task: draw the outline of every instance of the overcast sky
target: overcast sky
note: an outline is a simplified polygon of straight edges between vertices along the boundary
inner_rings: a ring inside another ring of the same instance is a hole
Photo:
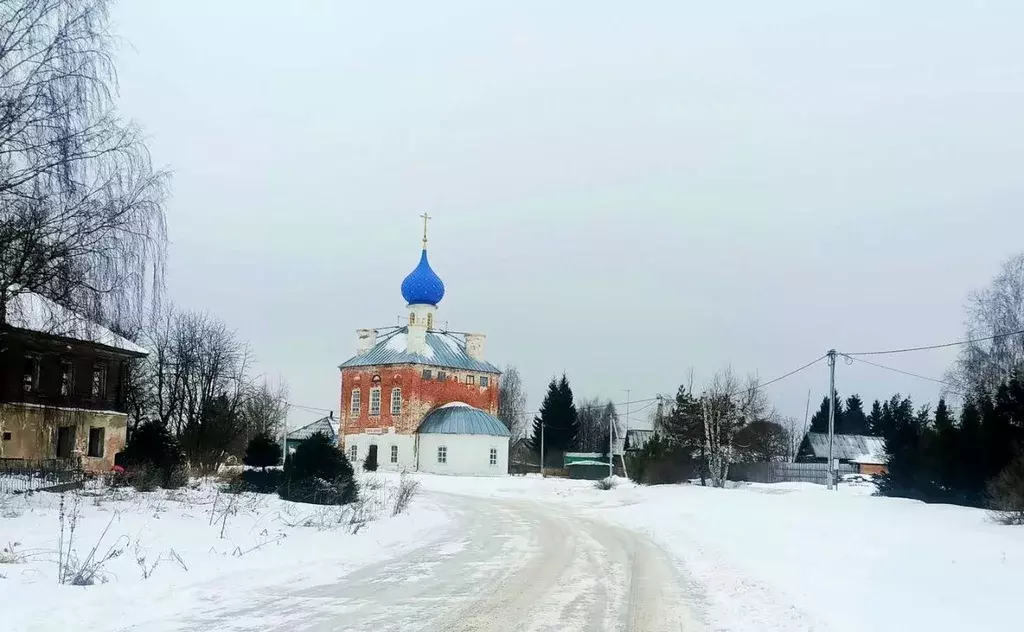
[[[353,354],[356,328],[392,324],[404,310],[399,283],[418,261],[421,212],[431,213],[430,258],[448,288],[437,317],[454,329],[487,333],[487,359],[520,367],[534,409],[551,374],[567,372],[577,395],[640,399],[675,390],[693,367],[697,384],[723,365],[771,379],[836,348],[848,352],[950,341],[961,337],[967,292],[988,282],[1004,258],[1024,249],[1024,36],[1024,3],[1016,2],[598,2],[405,2],[122,0],[114,11],[123,112],[145,127],[155,162],[173,169],[173,195],[167,208],[171,239],[169,293],[182,306],[209,310],[250,341],[262,371],[287,380],[294,403],[336,409],[339,364]],[[865,366],[838,365],[837,388],[869,400],[899,391],[934,403],[939,385]],[[828,384],[823,363],[769,388],[781,411],[802,418],[809,388],[813,391],[812,413]],[[884,358],[890,366],[940,378],[955,350]],[[314,420],[317,413],[296,410],[291,423]]]

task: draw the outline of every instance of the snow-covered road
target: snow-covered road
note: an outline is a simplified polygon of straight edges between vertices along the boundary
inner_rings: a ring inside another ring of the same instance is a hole
[[[456,632],[481,631],[591,631],[622,630],[642,632],[698,629],[688,618],[684,602],[686,588],[666,552],[642,534],[577,515],[557,506],[522,500],[477,498],[431,493],[424,500],[453,514],[453,519],[429,544],[352,572],[336,583],[290,592],[265,593],[257,597],[245,611],[219,612],[206,629],[240,629],[239,622],[259,620],[252,615],[260,612],[266,620],[289,621],[281,630],[342,630],[379,632],[384,630]]]

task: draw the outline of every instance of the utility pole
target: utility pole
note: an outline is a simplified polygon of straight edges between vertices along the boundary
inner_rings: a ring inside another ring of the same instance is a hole
[[[833,456],[835,404],[835,369],[836,353],[835,349],[830,349],[827,354],[830,373],[829,407],[828,430],[828,489],[831,490],[835,487],[834,482],[835,476],[833,460]]]
[[[545,425],[543,419],[539,419],[540,426],[541,432],[541,455],[540,453],[541,460],[540,469],[542,477],[545,477],[545,449],[544,445],[545,439]]]
[[[288,413],[290,409],[290,403],[286,401],[285,404],[285,418],[282,425],[282,469],[288,457],[287,450],[288,419]]]
[[[630,423],[630,396],[631,390],[625,388],[626,396],[625,432],[628,437],[628,431]],[[628,474],[626,471],[626,466],[624,457],[624,453],[619,457],[621,458],[624,474],[628,479]],[[610,457],[610,471],[611,469],[611,459]],[[624,438],[624,444],[625,442],[625,435]]]
[[[609,461],[608,465],[609,471],[607,476],[611,477],[614,475],[613,469],[614,447],[614,415],[609,415],[609,450],[608,457]]]

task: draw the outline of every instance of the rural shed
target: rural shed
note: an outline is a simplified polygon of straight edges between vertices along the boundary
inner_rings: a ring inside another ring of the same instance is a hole
[[[844,463],[855,465],[860,474],[883,474],[887,472],[884,438],[867,435],[851,435],[835,434],[833,438],[833,457]],[[816,433],[808,432],[800,446],[796,460],[798,462],[810,463],[814,462],[827,463],[828,457],[828,433]]]
[[[337,443],[337,434],[335,422],[333,415],[329,415],[297,429],[290,431],[286,438],[286,445],[289,454],[293,453],[296,447],[303,441],[316,433],[320,433],[325,434],[332,443]]]

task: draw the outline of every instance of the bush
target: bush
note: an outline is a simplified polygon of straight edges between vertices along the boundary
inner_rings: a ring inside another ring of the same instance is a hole
[[[124,473],[119,475],[122,479],[125,485],[133,487],[136,491],[143,492],[148,492],[153,491],[159,487],[162,479],[162,472],[158,469],[149,465],[144,464],[127,469]]]
[[[301,443],[287,461],[284,472],[284,483],[279,492],[280,497],[288,500],[318,504],[344,504],[354,501],[357,496],[357,487],[353,478],[353,468],[342,451],[323,433],[315,433]]]
[[[630,479],[640,484],[673,484],[687,481],[699,473],[699,465],[689,454],[670,445],[656,433],[642,449],[627,457],[627,471]]]
[[[395,496],[395,500],[392,515],[395,516],[405,512],[414,497],[418,491],[420,485],[419,482],[413,479],[403,472],[401,476],[399,486]]]
[[[606,477],[606,478],[598,480],[594,482],[594,488],[601,490],[609,490],[614,489],[617,485],[617,481],[612,477]]]
[[[184,463],[184,458],[179,443],[166,426],[157,421],[150,421],[142,424],[133,432],[124,450],[116,456],[119,464],[127,468],[133,465],[149,465],[170,471],[173,467]]]
[[[340,477],[331,481],[317,478],[286,479],[277,494],[283,499],[295,502],[322,505],[342,505],[351,503],[357,500],[357,487],[353,478]]]
[[[998,476],[988,483],[987,489],[990,505],[997,520],[1006,524],[1019,525],[1024,525],[1024,454],[1018,456],[1003,469]]]
[[[272,437],[266,433],[259,433],[251,438],[248,443],[243,459],[243,463],[248,466],[264,468],[279,465],[281,460],[282,452],[281,445]]]
[[[272,469],[270,470],[248,470],[243,472],[232,481],[231,486],[239,491],[246,491],[265,494],[278,492],[282,487],[284,480],[284,473],[278,469]]]
[[[188,473],[179,443],[166,427],[158,421],[150,421],[142,424],[133,432],[124,450],[115,456],[115,462],[125,470],[113,476],[112,484],[117,485],[123,482],[134,487],[140,491],[151,491],[159,486],[170,489],[184,486],[188,481]]]
[[[373,472],[377,471],[378,467],[377,452],[375,449],[370,449],[365,459],[362,467],[364,471]]]

